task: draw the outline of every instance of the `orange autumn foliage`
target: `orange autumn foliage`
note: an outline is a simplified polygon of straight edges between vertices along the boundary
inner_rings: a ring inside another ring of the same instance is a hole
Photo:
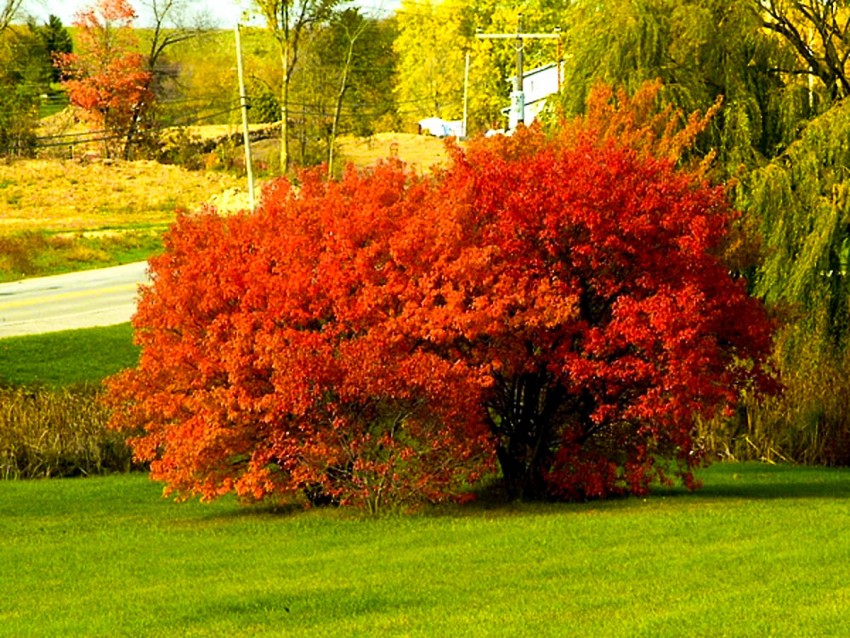
[[[72,105],[78,107],[86,119],[105,141],[107,149],[124,148],[125,155],[143,115],[151,109],[155,98],[152,89],[153,74],[147,69],[144,56],[137,51],[138,42],[131,26],[137,15],[127,0],[96,0],[91,6],[79,12],[75,17],[77,52],[57,54],[54,64],[61,70],[63,84]]]
[[[349,170],[339,182],[324,180],[317,171],[304,173],[297,188],[282,180],[267,188],[258,211],[225,218],[213,213],[179,219],[168,235],[165,254],[151,261],[153,284],[144,290],[134,322],[142,354],[139,365],[110,382],[115,426],[137,433],[132,442],[138,460],[151,461],[152,475],[178,495],[210,498],[232,491],[248,499],[284,494],[367,506],[374,511],[389,502],[408,504],[458,497],[497,463],[509,497],[589,498],[616,493],[645,493],[652,481],[676,475],[693,487],[692,469],[704,460],[693,436],[694,418],[734,404],[741,386],[771,387],[765,364],[772,329],[763,309],[716,256],[735,216],[723,192],[661,158],[598,138],[590,126],[578,136],[573,128],[553,139],[532,128],[512,137],[473,141],[466,150],[454,149],[453,165],[438,174],[420,178],[397,163],[387,162],[364,174]]]

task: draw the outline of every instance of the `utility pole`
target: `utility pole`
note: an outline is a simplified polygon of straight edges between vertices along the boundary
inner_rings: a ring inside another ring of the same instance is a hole
[[[248,118],[248,100],[245,87],[243,69],[243,64],[240,33],[240,26],[238,23],[235,28],[235,39],[237,58],[237,65],[240,99],[242,115],[243,135],[247,176],[248,181],[249,199],[251,209],[253,212],[255,205],[254,182],[252,164],[252,157],[250,141]]]
[[[463,128],[462,135],[465,140],[468,135],[468,89],[469,81],[470,59],[470,52],[467,50],[465,54],[464,88],[463,105],[463,121],[462,126]]]
[[[494,33],[476,33],[476,39],[515,39],[516,59],[516,75],[513,90],[511,94],[511,109],[509,119],[509,129],[513,130],[520,124],[525,124],[525,99],[523,83],[524,77],[524,40],[529,39],[556,39],[560,41],[561,35],[560,28],[553,33],[523,33],[522,26],[523,15],[519,13],[517,21],[517,30],[516,34]]]

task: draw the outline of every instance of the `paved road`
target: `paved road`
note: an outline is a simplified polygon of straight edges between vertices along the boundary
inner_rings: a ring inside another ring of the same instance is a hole
[[[129,321],[135,311],[138,286],[147,281],[147,262],[138,262],[117,267],[72,273],[9,283],[0,284],[0,338],[80,328],[112,325]]]

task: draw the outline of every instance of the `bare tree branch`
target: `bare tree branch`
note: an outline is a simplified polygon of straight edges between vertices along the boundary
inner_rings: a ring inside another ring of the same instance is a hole
[[[17,15],[24,0],[4,0],[3,4],[0,4],[0,34],[4,31],[14,19]]]
[[[847,65],[850,54],[850,9],[847,0],[751,0],[759,13],[763,26],[782,37],[794,48],[806,67],[797,72],[813,75],[823,82],[832,99],[839,99],[850,95],[850,76]]]

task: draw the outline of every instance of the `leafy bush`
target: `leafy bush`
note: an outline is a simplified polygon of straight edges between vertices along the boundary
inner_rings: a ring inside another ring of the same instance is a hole
[[[116,427],[145,433],[131,441],[138,459],[151,462],[152,474],[179,495],[210,498],[232,491],[248,499],[283,493],[364,505],[375,511],[388,502],[404,504],[455,497],[498,462],[507,493],[513,497],[588,498],[617,493],[645,493],[653,480],[667,481],[670,470],[693,487],[692,468],[704,458],[694,442],[694,420],[735,404],[740,389],[772,386],[762,366],[770,348],[771,328],[761,305],[747,296],[745,282],[732,279],[718,255],[735,215],[721,189],[706,186],[695,173],[674,169],[672,162],[605,140],[605,131],[578,123],[552,139],[531,128],[509,138],[475,141],[443,172],[423,179],[393,162],[361,175],[350,169],[338,183],[306,171],[296,189],[285,180],[271,184],[257,213],[224,218],[213,214],[180,218],[167,237],[165,254],[152,261],[153,285],[144,291],[134,323],[142,352],[139,368],[121,374],[109,383]]]

